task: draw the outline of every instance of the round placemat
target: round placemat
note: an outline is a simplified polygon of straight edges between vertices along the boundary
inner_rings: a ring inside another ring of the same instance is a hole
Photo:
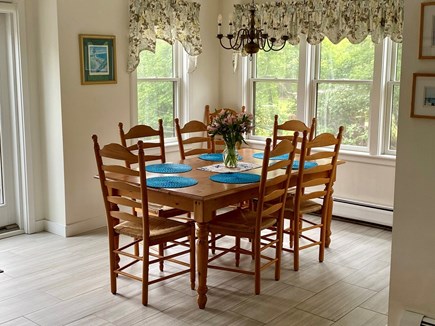
[[[304,162],[304,169],[308,169],[313,167],[318,166],[318,163],[310,161],[306,161],[308,162]],[[296,160],[293,162],[292,169],[294,170],[299,169],[299,162],[300,161]]]
[[[211,153],[209,154],[203,154],[199,155],[199,158],[203,160],[217,162],[223,162],[223,154],[221,153]],[[242,160],[242,156],[238,155],[238,159],[239,161]]]
[[[147,186],[153,188],[180,188],[192,186],[197,184],[198,182],[196,179],[178,176],[165,176],[161,177],[157,177],[149,178],[147,180]]]
[[[221,183],[237,184],[252,183],[259,182],[260,180],[260,176],[256,174],[250,173],[219,173],[221,174],[217,174],[210,176],[210,180]]]
[[[192,167],[188,165],[184,164],[164,163],[162,164],[155,164],[147,165],[146,167],[146,171],[156,173],[180,173],[187,172],[192,170]]]
[[[270,156],[270,160],[283,160],[288,159],[288,154],[282,154],[282,155],[271,157]],[[264,157],[264,153],[255,153],[254,152],[253,157],[259,159],[263,159]]]

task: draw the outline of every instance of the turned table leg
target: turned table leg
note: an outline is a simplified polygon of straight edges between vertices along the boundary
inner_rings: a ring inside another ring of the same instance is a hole
[[[204,309],[207,301],[207,295],[206,297],[207,289],[207,275],[208,253],[208,227],[207,223],[198,223],[197,238],[198,236],[197,245],[197,261],[198,279],[199,283],[197,291],[198,295],[197,300],[198,305],[200,309]]]

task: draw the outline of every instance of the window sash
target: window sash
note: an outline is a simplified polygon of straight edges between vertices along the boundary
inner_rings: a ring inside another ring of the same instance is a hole
[[[367,152],[371,155],[377,156],[382,155],[395,155],[395,150],[390,150],[391,122],[391,109],[393,88],[401,85],[399,81],[394,81],[396,72],[401,68],[396,66],[398,45],[386,38],[382,43],[375,45],[373,80],[335,79],[319,79],[320,69],[320,45],[314,46],[301,43],[299,56],[300,60],[299,79],[263,78],[256,78],[256,67],[255,56],[251,59],[244,59],[244,66],[241,70],[244,75],[244,84],[249,90],[243,94],[242,102],[247,104],[248,109],[255,104],[255,84],[263,82],[283,82],[294,83],[298,85],[297,113],[298,118],[308,123],[316,113],[316,102],[318,85],[322,83],[341,84],[362,84],[371,85],[369,116],[369,135],[368,146],[363,148],[358,146],[345,145],[341,148],[354,152]],[[253,140],[264,140],[264,137],[249,134],[248,139]]]
[[[147,83],[170,82],[173,84],[172,100],[173,104],[171,127],[164,128],[165,136],[165,143],[166,145],[177,142],[173,121],[175,118],[179,118],[184,124],[189,118],[186,108],[188,107],[188,96],[184,96],[184,92],[188,89],[184,86],[187,84],[187,56],[179,42],[175,42],[172,46],[173,70],[173,77],[138,77],[135,71],[132,75],[132,82],[136,87],[132,88],[136,90],[132,95],[132,100],[131,125],[138,125],[138,88],[141,83]]]

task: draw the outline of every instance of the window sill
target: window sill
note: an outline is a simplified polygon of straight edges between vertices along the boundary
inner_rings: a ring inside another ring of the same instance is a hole
[[[340,150],[340,156],[339,154],[340,159],[349,162],[353,162],[366,164],[395,167],[396,161],[396,157],[392,155],[370,155],[369,153],[359,152],[354,152],[346,150]],[[247,140],[248,145],[255,149],[263,150],[265,145],[265,141],[255,140]]]

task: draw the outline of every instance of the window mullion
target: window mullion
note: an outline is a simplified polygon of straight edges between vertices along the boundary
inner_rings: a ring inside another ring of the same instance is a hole
[[[383,150],[383,146],[382,146],[384,135],[385,118],[383,113],[383,109],[385,106],[385,93],[384,93],[386,82],[386,73],[389,68],[387,60],[385,61],[387,49],[385,41],[375,46],[375,53],[373,77],[373,81],[370,102],[370,117],[369,140],[369,151],[370,155],[380,155]]]

